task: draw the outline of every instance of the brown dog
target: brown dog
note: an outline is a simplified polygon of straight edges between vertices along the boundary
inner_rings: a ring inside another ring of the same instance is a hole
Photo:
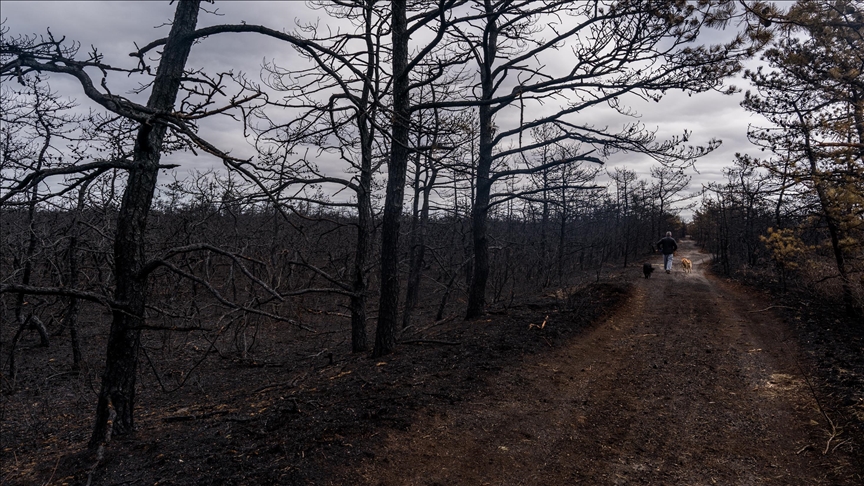
[[[692,261],[686,258],[681,258],[681,263],[685,272],[687,273],[691,273],[692,269]]]

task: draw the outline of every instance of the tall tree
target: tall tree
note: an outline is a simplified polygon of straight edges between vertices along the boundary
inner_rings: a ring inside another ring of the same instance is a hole
[[[380,300],[373,355],[378,356],[390,353],[395,349],[395,333],[398,327],[399,275],[399,237],[408,164],[412,150],[410,145],[411,91],[420,85],[427,84],[444,75],[448,66],[457,62],[442,56],[431,56],[438,49],[452,21],[452,8],[466,0],[439,0],[432,2],[394,0],[389,4],[390,24],[390,104],[373,104],[389,112],[390,121],[388,171],[381,227]],[[238,25],[218,25],[197,30],[189,37],[202,38],[219,33],[256,33],[284,41],[307,53],[325,71],[333,75],[333,83],[340,83],[341,76],[329,69],[329,63],[320,56],[328,56],[338,59],[341,67],[353,71],[358,78],[365,79],[362,69],[354,68],[351,58],[311,40],[259,25],[242,24]],[[252,172],[245,161],[223,157],[230,165],[261,185],[264,191],[273,194]],[[411,76],[417,67],[426,62],[438,67],[432,79],[412,80]],[[378,2],[349,2],[340,5],[350,8],[357,6],[379,9]],[[428,39],[416,46],[411,45],[411,39],[427,35]],[[142,48],[142,52],[163,44],[163,39]],[[376,57],[378,63],[383,62],[384,57]],[[385,96],[378,92],[378,101]],[[375,10],[377,15],[386,10]]]
[[[390,137],[390,156],[381,230],[382,236],[381,255],[379,313],[373,356],[380,356],[391,353],[395,349],[398,320],[400,286],[399,281],[399,238],[408,165],[410,161],[410,124],[412,108],[411,96],[412,84],[410,75],[442,41],[450,23],[450,9],[459,1],[453,0],[441,0],[428,4],[421,2],[411,3],[412,11],[409,19],[409,2],[405,0],[393,0],[391,4],[392,86],[392,123]],[[410,49],[411,34],[418,34],[431,25],[432,38],[411,54]],[[439,72],[443,72],[448,61],[440,60]],[[428,83],[432,80],[415,81],[414,85]]]
[[[68,114],[74,105],[61,99],[47,87],[28,80],[20,92],[16,92],[8,86],[2,86],[0,114],[2,139],[2,154],[0,186],[7,190],[16,186],[19,178],[25,178],[28,174],[57,168],[63,151],[58,149],[58,143],[72,143],[70,135],[75,132],[81,118]],[[37,244],[40,237],[37,218],[37,208],[45,196],[40,196],[40,185],[33,185],[16,200],[11,190],[1,198],[10,206],[23,205],[26,209],[23,247],[17,258],[20,270],[20,284],[26,287],[32,284]],[[26,307],[24,291],[17,293],[14,305],[15,322],[18,329],[11,343],[8,362],[10,379],[14,382],[16,375],[15,356],[17,344],[26,328],[31,327],[39,330],[42,346],[49,346],[49,340],[46,328],[32,306]]]
[[[72,177],[64,190],[69,191],[93,179],[94,175],[111,170],[120,170],[126,173],[126,182],[118,212],[113,245],[113,296],[62,287],[53,288],[3,284],[0,291],[72,296],[109,305],[112,311],[112,321],[108,339],[105,368],[99,393],[94,427],[89,446],[95,448],[107,437],[109,424],[114,434],[128,434],[134,430],[134,412],[138,353],[148,294],[148,276],[162,266],[180,275],[195,278],[169,263],[168,258],[197,251],[220,251],[211,245],[192,245],[167,251],[160,257],[147,259],[147,228],[160,169],[172,167],[161,163],[162,154],[179,147],[191,145],[219,157],[227,163],[236,161],[198,135],[194,123],[211,115],[225,113],[259,95],[229,97],[222,107],[213,107],[214,102],[224,91],[219,77],[211,78],[201,71],[194,77],[187,76],[186,63],[196,38],[194,34],[201,0],[182,0],[177,3],[169,37],[152,43],[133,54],[140,62],[136,68],[120,68],[104,63],[101,54],[94,49],[85,59],[78,59],[78,45],[68,45],[49,34],[46,38],[14,37],[4,36],[0,44],[0,75],[5,80],[24,79],[37,72],[69,76],[77,80],[85,95],[117,118],[133,123],[131,150],[112,158],[79,163],[73,166],[32,171],[2,197],[7,198],[30,189],[50,177],[63,176]],[[142,74],[151,73],[143,55],[156,46],[163,46],[155,76],[141,90],[150,89],[148,101],[143,105],[113,93],[107,88],[107,78],[95,83],[89,74],[94,68],[106,77],[109,73]],[[209,286],[210,291],[221,303],[245,310],[253,310],[230,302]],[[267,288],[264,283],[245,272],[256,284]],[[182,88],[188,96],[177,97]]]
[[[818,199],[821,215],[827,230],[847,313],[861,314],[861,303],[856,303],[850,273],[854,255],[861,253],[860,236],[864,230],[864,213],[860,210],[864,197],[864,76],[864,12],[859,3],[852,1],[807,0],[798,2],[785,12],[768,9],[763,14],[766,23],[775,22],[777,39],[763,57],[769,66],[745,73],[757,91],[746,96],[743,107],[764,116],[774,126],[753,128],[748,135],[754,143],[777,154],[777,160],[791,163],[778,168],[767,166],[769,170],[790,175],[807,186]]]
[[[267,191],[279,194],[291,188],[293,193],[303,192],[296,187],[309,187],[319,184],[335,184],[353,192],[356,217],[356,237],[350,287],[335,281],[334,291],[349,294],[352,329],[352,350],[357,353],[368,349],[366,330],[369,272],[373,232],[373,183],[386,151],[386,142],[381,135],[387,124],[380,116],[384,86],[389,79],[381,64],[389,50],[384,41],[388,26],[386,10],[372,0],[337,3],[323,2],[319,7],[335,19],[349,21],[354,28],[354,32],[321,33],[315,25],[304,27],[308,34],[304,39],[290,38],[299,54],[309,61],[309,67],[288,69],[279,67],[275,62],[265,66],[266,84],[285,94],[284,101],[272,101],[271,106],[298,112],[288,123],[275,123],[262,111],[258,112],[265,123],[258,136],[259,150],[271,159],[286,160],[305,146],[336,154],[348,165],[349,179],[328,173],[303,156],[283,171],[267,163],[266,171],[270,173]]]

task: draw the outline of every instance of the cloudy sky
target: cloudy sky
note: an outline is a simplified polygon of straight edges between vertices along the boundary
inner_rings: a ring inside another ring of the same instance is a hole
[[[134,60],[127,55],[136,47],[167,35],[174,8],[168,1],[90,1],[16,1],[0,0],[0,14],[10,34],[44,34],[49,27],[56,38],[62,36],[81,43],[83,51],[88,51],[91,44],[105,55],[105,62],[118,66],[131,67]],[[731,164],[735,153],[753,151],[746,139],[747,125],[763,123],[758,117],[744,111],[739,105],[743,95],[725,96],[714,92],[691,96],[672,92],[661,103],[634,101],[630,105],[641,114],[641,120],[648,128],[657,129],[661,137],[680,135],[684,129],[692,132],[692,144],[702,144],[715,137],[724,140],[721,148],[697,162],[690,190],[696,190],[707,182],[722,179],[722,168]],[[275,59],[284,65],[290,63],[294,52],[283,44],[251,35],[228,35],[209,39],[195,46],[188,65],[244,71],[252,78],[257,78],[262,61]],[[198,27],[215,24],[243,22],[293,30],[297,22],[306,23],[325,19],[323,13],[309,9],[302,1],[221,1],[205,7],[217,11],[219,15],[202,15]],[[250,147],[242,139],[240,131],[227,122],[210,126],[210,137],[217,137],[223,147],[230,147],[235,155],[249,155]],[[653,161],[631,153],[610,161],[610,166],[625,166],[646,178]],[[86,105],[83,94],[73,81],[54,75],[50,86],[60,93],[70,95]],[[115,92],[125,92],[135,87],[135,81],[113,74],[108,81]],[[217,164],[213,159],[199,157],[184,162],[184,168],[203,168]],[[746,91],[744,80],[729,80]]]

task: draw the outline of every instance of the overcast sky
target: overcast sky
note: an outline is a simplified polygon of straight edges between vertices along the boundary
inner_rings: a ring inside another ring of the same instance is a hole
[[[82,51],[88,51],[91,44],[105,55],[105,62],[124,67],[132,66],[134,60],[127,55],[136,47],[167,35],[174,8],[168,1],[91,1],[15,1],[1,0],[0,14],[11,34],[44,34],[49,27],[56,38],[63,36],[82,43]],[[641,120],[648,128],[657,129],[661,137],[680,135],[684,129],[692,132],[692,144],[703,144],[712,138],[723,139],[722,147],[697,162],[690,190],[696,190],[709,181],[722,180],[722,168],[731,165],[735,152],[755,151],[746,140],[747,125],[763,123],[758,117],[744,111],[739,105],[743,95],[725,96],[713,92],[690,96],[672,92],[660,103],[636,102],[630,103],[642,116]],[[214,69],[221,68],[247,72],[251,78],[257,78],[262,61],[275,59],[285,66],[295,54],[283,44],[252,35],[235,35],[212,38],[195,46],[188,65]],[[199,19],[199,27],[214,24],[243,22],[293,30],[296,21],[307,22],[326,19],[322,12],[313,11],[300,1],[218,1],[215,5],[205,4],[205,8],[218,11],[222,16],[204,15]],[[230,147],[236,155],[249,155],[250,149],[235,126],[226,122],[212,126],[209,137],[217,136],[223,147]],[[652,161],[639,155],[625,155],[610,161],[610,166],[625,166],[647,179]],[[84,101],[82,92],[73,81],[54,75],[50,85],[57,91]],[[135,83],[121,76],[112,75],[108,81],[117,93],[134,88]],[[203,168],[217,163],[212,159],[201,157],[183,162],[185,168]],[[743,80],[729,81],[746,90]]]

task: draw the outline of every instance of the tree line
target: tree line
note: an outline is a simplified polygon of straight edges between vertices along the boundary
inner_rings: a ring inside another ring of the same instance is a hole
[[[694,230],[726,274],[741,268],[772,266],[782,289],[792,280],[834,301],[836,295],[847,316],[861,317],[864,306],[864,74],[864,12],[856,2],[807,2],[798,2],[785,12],[771,12],[763,21],[774,24],[775,37],[762,56],[763,66],[745,73],[752,86],[742,105],[749,111],[762,116],[765,122],[752,125],[747,135],[763,156],[740,154],[726,172],[727,181],[711,185],[693,221]]]

